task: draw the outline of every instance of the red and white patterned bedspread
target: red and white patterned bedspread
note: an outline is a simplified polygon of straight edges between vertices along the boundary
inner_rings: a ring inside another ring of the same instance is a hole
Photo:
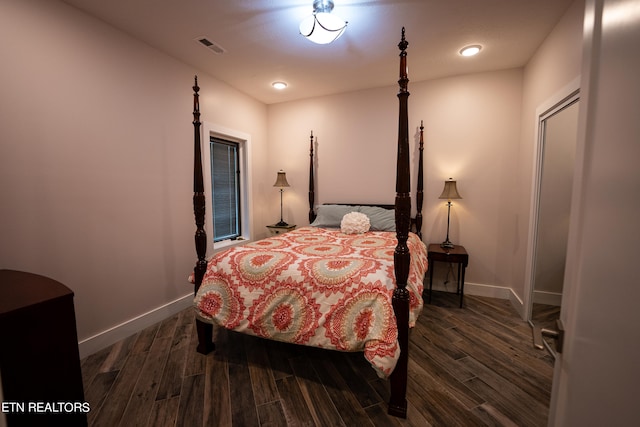
[[[199,317],[203,320],[236,331],[275,340],[343,351],[363,351],[366,358],[381,376],[386,377],[394,370],[400,351],[397,341],[397,328],[392,303],[392,294],[396,284],[392,257],[397,243],[395,232],[371,232],[355,235],[342,234],[339,229],[304,227],[294,231],[220,252],[210,260],[201,286],[194,301]],[[414,326],[422,307],[423,278],[427,269],[427,248],[414,233],[410,233],[407,244],[412,254],[407,288],[410,294],[410,327]]]

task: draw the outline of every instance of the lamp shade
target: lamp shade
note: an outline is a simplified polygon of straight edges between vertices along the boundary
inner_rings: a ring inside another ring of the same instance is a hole
[[[451,178],[449,180],[445,181],[444,188],[441,195],[440,194],[439,199],[448,199],[446,200],[462,199],[457,190],[456,181]]]
[[[276,181],[273,186],[276,187],[288,187],[290,186],[286,178],[286,173],[281,170],[277,172],[277,177]]]

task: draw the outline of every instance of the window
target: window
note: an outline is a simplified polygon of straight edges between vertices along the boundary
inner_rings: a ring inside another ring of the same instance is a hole
[[[252,188],[251,135],[238,130],[229,128],[210,122],[203,121],[203,171],[205,178],[204,184],[207,203],[205,219],[205,227],[207,234],[207,252],[211,254],[229,247],[242,244],[252,239]]]
[[[234,142],[211,136],[210,141],[212,204],[214,231],[214,242],[238,238],[241,234],[240,211],[241,200],[240,187],[240,165],[239,144]]]

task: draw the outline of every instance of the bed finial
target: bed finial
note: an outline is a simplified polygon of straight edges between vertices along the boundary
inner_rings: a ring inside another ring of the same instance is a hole
[[[408,93],[408,88],[407,90],[409,79],[408,80],[407,64],[406,60],[407,54],[406,50],[409,44],[405,38],[405,29],[403,26],[402,31],[402,37],[398,47],[400,50],[400,78],[398,81],[400,87],[399,90],[400,93]]]
[[[194,118],[193,123],[196,134],[194,134],[194,141],[197,137],[198,141],[200,138],[200,134],[199,132],[201,123],[200,122],[199,99],[199,89],[197,78],[197,74],[194,77],[194,84],[192,88],[194,92],[193,109],[193,116]],[[194,168],[194,192],[197,191],[196,186],[197,177],[195,176],[197,165],[197,163]],[[198,151],[200,148],[198,145]],[[199,191],[204,191],[203,189]]]
[[[408,43],[405,38],[405,27],[402,27],[402,34],[400,43],[398,45],[399,49],[402,51],[401,54],[406,56],[406,50],[408,46]]]
[[[194,85],[192,88],[194,92],[194,123],[196,118],[196,113],[197,115],[198,120],[200,116],[199,107],[199,91],[200,89],[198,85],[198,79],[196,74],[194,77]]]

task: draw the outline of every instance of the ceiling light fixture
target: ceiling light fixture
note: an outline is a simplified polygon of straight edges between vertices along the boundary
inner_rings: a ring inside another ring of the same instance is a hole
[[[312,42],[319,44],[327,44],[333,42],[343,34],[347,26],[347,22],[335,15],[330,14],[334,7],[334,2],[331,0],[314,0],[313,5],[313,14],[304,19],[300,24],[299,28],[302,35]]]
[[[482,48],[482,46],[478,45],[471,45],[463,48],[459,51],[460,55],[467,57],[473,56],[479,53]]]
[[[281,90],[286,88],[287,86],[288,85],[284,82],[273,82],[272,85],[272,87],[278,90]]]

